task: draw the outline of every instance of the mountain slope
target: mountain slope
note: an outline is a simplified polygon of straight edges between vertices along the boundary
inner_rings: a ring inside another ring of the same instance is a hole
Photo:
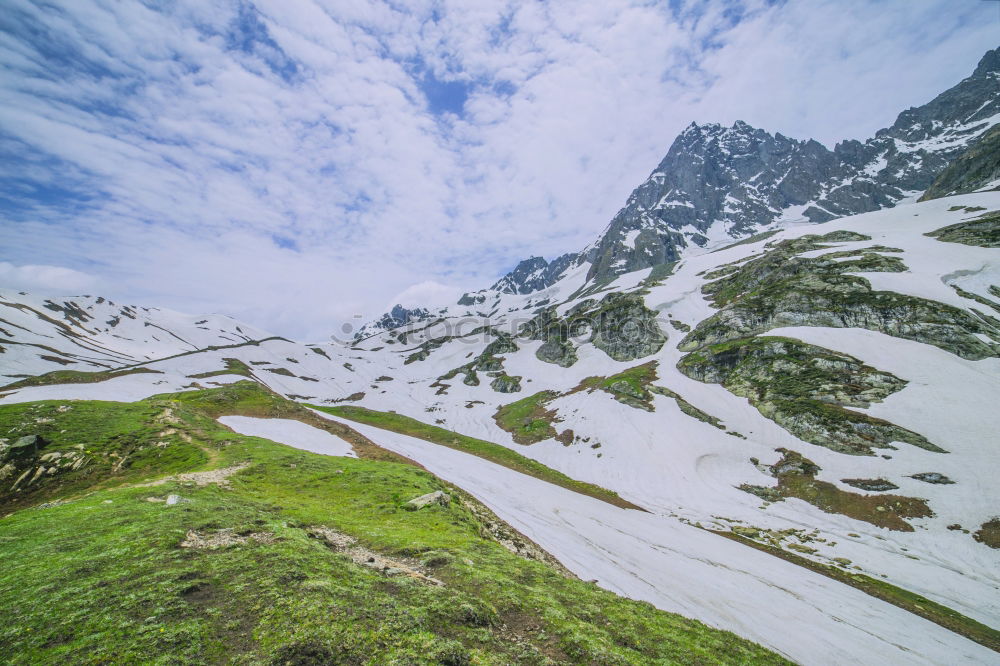
[[[274,336],[222,315],[191,316],[162,309],[117,304],[101,297],[78,296],[62,299],[39,298],[23,292],[4,290],[0,294],[0,379],[34,375],[57,369],[91,371],[111,368],[194,351],[211,346],[235,346]]]
[[[497,331],[471,340],[463,336],[460,317],[409,337],[394,374],[427,387],[407,398],[379,394],[365,397],[364,406],[438,420],[456,431],[511,446],[571,476],[603,485],[648,509],[728,531],[733,525],[758,539],[820,561],[868,571],[995,625],[1000,612],[991,599],[998,554],[981,541],[999,505],[989,477],[1000,451],[979,445],[997,427],[988,404],[995,399],[998,377],[1000,263],[989,240],[999,195],[979,194],[891,209],[820,225],[800,225],[758,241],[683,260],[669,277],[650,281],[645,270],[621,276],[602,293],[573,296],[571,286],[519,297],[523,302],[548,294],[554,298],[540,310],[519,307],[510,295],[490,321]],[[642,339],[649,324],[636,309],[616,315],[607,294],[640,294],[666,343],[627,360],[615,361],[598,335],[602,316]],[[946,241],[932,232],[957,226],[983,230],[980,245]],[[572,348],[563,368],[543,348],[557,343]],[[518,378],[516,394],[498,393],[495,378]],[[507,424],[501,408],[514,405],[527,417]],[[802,366],[800,384],[777,385],[796,365]],[[780,535],[803,526],[820,530],[814,537]],[[503,346],[502,331],[522,331]],[[428,353],[406,364],[413,349]],[[364,348],[376,349],[383,343],[373,338]],[[793,469],[804,470],[799,480],[787,475]],[[697,372],[691,359],[706,356]],[[702,301],[703,288],[716,305]],[[736,362],[736,375],[723,375]],[[801,407],[815,404],[814,416]]]
[[[939,175],[920,199],[924,200],[1000,187],[1000,125],[994,125],[991,129],[983,134],[964,152],[952,161],[946,169]]]

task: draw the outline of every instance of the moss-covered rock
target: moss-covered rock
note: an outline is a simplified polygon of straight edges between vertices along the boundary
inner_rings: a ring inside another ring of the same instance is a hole
[[[982,247],[995,248],[1000,247],[1000,211],[994,211],[974,219],[952,224],[924,234],[942,241]]]
[[[521,376],[511,376],[504,374],[502,374],[493,379],[490,385],[493,390],[502,393],[512,393],[521,391]]]
[[[891,490],[897,490],[899,486],[885,479],[880,478],[876,479],[842,479],[841,482],[854,487],[871,492],[883,492]]]
[[[904,387],[906,382],[890,374],[871,367],[852,357],[789,338],[766,336],[757,338],[746,338],[709,346],[682,358],[678,365],[679,371],[699,381],[721,384],[734,394],[747,398],[761,413],[804,441],[845,453],[872,455],[872,448],[889,447],[892,442],[906,442],[931,451],[944,452],[921,435],[883,420],[847,408],[865,408]]]
[[[571,338],[585,338],[612,358],[619,361],[628,361],[652,355],[661,349],[667,338],[656,321],[657,313],[646,306],[641,293],[608,293],[599,303],[591,299],[584,301],[569,311],[565,317],[559,317],[554,307],[546,309],[521,328],[520,334],[531,339],[542,340],[548,343],[562,344]]]
[[[813,258],[799,257],[800,253],[825,247],[821,241],[845,239],[850,232],[835,232],[822,237],[809,236],[780,242],[764,255],[747,262],[730,274],[704,286],[703,290],[721,310],[699,324],[678,346],[683,351],[694,351],[704,347],[754,335],[783,326],[817,326],[837,328],[864,328],[903,338],[934,345],[967,359],[976,360],[1000,355],[1000,328],[987,319],[943,303],[887,291],[873,291],[869,281],[851,272],[898,272],[906,269],[900,258],[881,254],[892,248],[870,248],[862,250],[836,252]]]
[[[536,357],[543,362],[552,363],[564,367],[569,367],[575,363],[578,359],[575,346],[567,340],[561,340],[554,338],[544,342],[536,351]]]

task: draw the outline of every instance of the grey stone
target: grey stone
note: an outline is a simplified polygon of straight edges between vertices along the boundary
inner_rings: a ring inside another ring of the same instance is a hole
[[[404,506],[410,510],[417,510],[433,504],[438,504],[442,506],[448,506],[451,500],[451,496],[439,490],[409,500]]]
[[[928,472],[926,473],[920,473],[912,475],[911,478],[912,478],[933,484],[952,484],[956,483],[946,476],[942,474],[934,472]]]
[[[578,359],[576,352],[576,348],[568,341],[561,341],[557,339],[552,339],[543,343],[536,351],[536,357],[544,362],[551,363],[564,367],[572,366]]]
[[[48,442],[42,437],[38,435],[27,435],[21,437],[14,441],[10,446],[8,454],[12,456],[17,456],[36,453],[41,448],[45,446]]]
[[[494,379],[491,383],[491,388],[496,391],[502,393],[510,393],[519,392],[521,389],[520,381],[522,377],[516,376],[510,376],[503,374]]]

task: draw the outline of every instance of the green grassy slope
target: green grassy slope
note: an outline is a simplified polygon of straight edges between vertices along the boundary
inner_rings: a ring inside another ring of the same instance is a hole
[[[381,458],[371,450],[361,459],[320,456],[229,431],[210,418],[227,412],[298,418],[303,410],[246,381],[240,386],[154,397],[134,404],[75,401],[51,401],[0,407],[0,434],[8,440],[0,455],[19,472],[49,463],[41,458],[53,452],[82,451],[87,461],[77,469],[56,464],[33,483],[0,498],[0,662],[15,664],[179,663],[298,664],[533,664],[556,663],[633,664],[785,663],[779,657],[731,634],[622,598],[562,574],[549,565],[512,554],[488,534],[479,509],[460,492],[404,459]],[[402,560],[444,583],[443,587],[365,567],[310,534],[318,526],[337,530],[378,556]],[[402,505],[412,497],[442,489],[457,499],[409,512]],[[225,484],[198,485],[196,478],[177,474],[238,467]],[[9,444],[24,434],[39,434],[47,442],[38,450],[12,453]],[[205,539],[227,537],[231,543],[218,548],[181,547],[193,537]],[[183,499],[173,506],[160,501],[172,493]],[[4,492],[14,480],[0,479]],[[159,478],[161,485],[137,485]]]

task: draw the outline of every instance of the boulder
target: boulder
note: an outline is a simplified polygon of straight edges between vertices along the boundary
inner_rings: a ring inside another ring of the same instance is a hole
[[[933,484],[954,484],[955,482],[943,474],[934,472],[928,472],[924,473],[913,474],[911,478]]]
[[[447,507],[451,500],[450,495],[438,490],[409,500],[404,506],[406,509],[415,511],[430,505],[437,504]]]
[[[16,440],[9,448],[8,455],[15,456],[34,454],[48,443],[44,438],[38,435],[26,435]]]
[[[491,388],[496,391],[502,393],[510,393],[519,392],[521,389],[520,381],[521,377],[514,377],[503,374],[494,379],[491,383]]]
[[[568,367],[574,364],[578,359],[575,347],[569,341],[563,341],[553,338],[543,343],[536,352],[536,357],[544,362],[551,363],[564,367]]]

